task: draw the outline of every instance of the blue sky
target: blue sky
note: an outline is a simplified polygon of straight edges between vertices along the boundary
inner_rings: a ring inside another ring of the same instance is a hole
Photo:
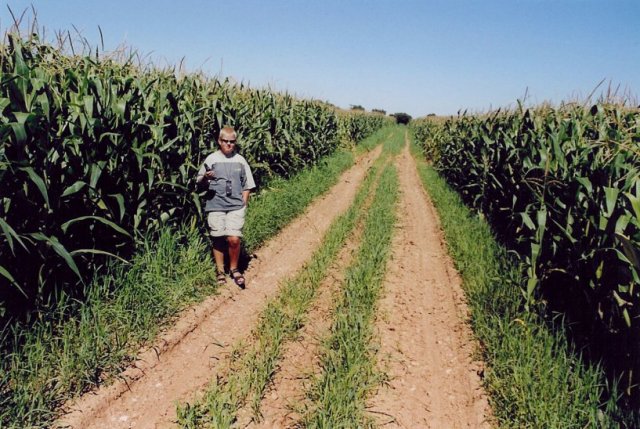
[[[55,31],[77,29],[95,46],[100,40],[98,25],[102,30],[107,50],[123,44],[136,49],[160,65],[176,65],[183,59],[188,71],[201,70],[211,75],[228,76],[254,87],[269,87],[301,97],[325,100],[344,108],[357,104],[369,110],[376,108],[389,112],[406,112],[416,118],[431,113],[454,114],[461,109],[477,112],[512,106],[527,94],[526,104],[584,99],[605,79],[596,93],[611,86],[621,95],[630,93],[637,100],[640,90],[640,0],[512,0],[508,1],[484,0],[365,1],[241,0],[222,1],[186,0],[127,1],[59,0],[8,0],[0,11],[0,31],[5,32],[13,22],[7,5],[18,15],[33,5],[37,12],[38,22],[52,38]]]

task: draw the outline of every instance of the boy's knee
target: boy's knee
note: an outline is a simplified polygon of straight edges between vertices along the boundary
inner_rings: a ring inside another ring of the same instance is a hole
[[[231,246],[239,246],[241,241],[240,237],[234,236],[228,236],[227,239],[228,244]]]

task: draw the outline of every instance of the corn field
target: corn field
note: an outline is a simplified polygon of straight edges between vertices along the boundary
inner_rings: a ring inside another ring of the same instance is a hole
[[[0,316],[7,317],[27,307],[42,304],[54,290],[81,297],[84,286],[95,272],[111,258],[127,258],[135,246],[136,239],[167,223],[181,223],[200,214],[200,199],[192,183],[201,160],[216,147],[214,136],[223,125],[232,125],[238,132],[241,151],[252,166],[258,186],[275,177],[288,177],[331,153],[344,141],[354,141],[374,131],[391,120],[380,115],[343,113],[323,103],[296,99],[286,94],[248,88],[197,74],[178,75],[172,70],[161,70],[89,55],[70,55],[37,39],[9,35],[0,52],[0,200],[0,225],[3,237],[0,247]]]
[[[492,113],[482,117],[462,115],[439,124],[427,121],[413,124],[414,132],[425,153],[449,184],[460,193],[466,203],[484,215],[503,242],[518,254],[526,272],[526,284],[521,285],[525,305],[543,310],[550,315],[559,310],[572,322],[579,322],[576,337],[582,337],[587,344],[609,344],[602,357],[597,351],[589,350],[597,358],[611,359],[623,376],[621,381],[629,394],[638,380],[640,352],[640,112],[617,105],[599,104],[589,108],[572,105]]]

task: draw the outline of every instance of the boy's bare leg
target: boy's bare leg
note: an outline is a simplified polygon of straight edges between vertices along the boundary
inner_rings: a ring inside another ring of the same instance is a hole
[[[228,236],[227,239],[229,255],[229,260],[230,258],[229,265],[230,271],[238,268],[239,257],[240,253],[240,241],[241,243],[240,237],[234,236]]]
[[[224,237],[215,237],[213,240],[213,254],[217,269],[218,273],[224,273],[224,252],[226,245],[226,241],[225,243]]]

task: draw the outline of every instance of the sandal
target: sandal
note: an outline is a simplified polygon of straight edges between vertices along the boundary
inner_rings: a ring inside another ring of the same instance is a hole
[[[226,277],[224,273],[223,272],[219,272],[217,275],[216,279],[219,286],[225,285],[226,283]]]
[[[241,272],[237,269],[232,269],[230,272],[231,277],[235,284],[242,289],[244,289],[245,285],[245,279]]]

